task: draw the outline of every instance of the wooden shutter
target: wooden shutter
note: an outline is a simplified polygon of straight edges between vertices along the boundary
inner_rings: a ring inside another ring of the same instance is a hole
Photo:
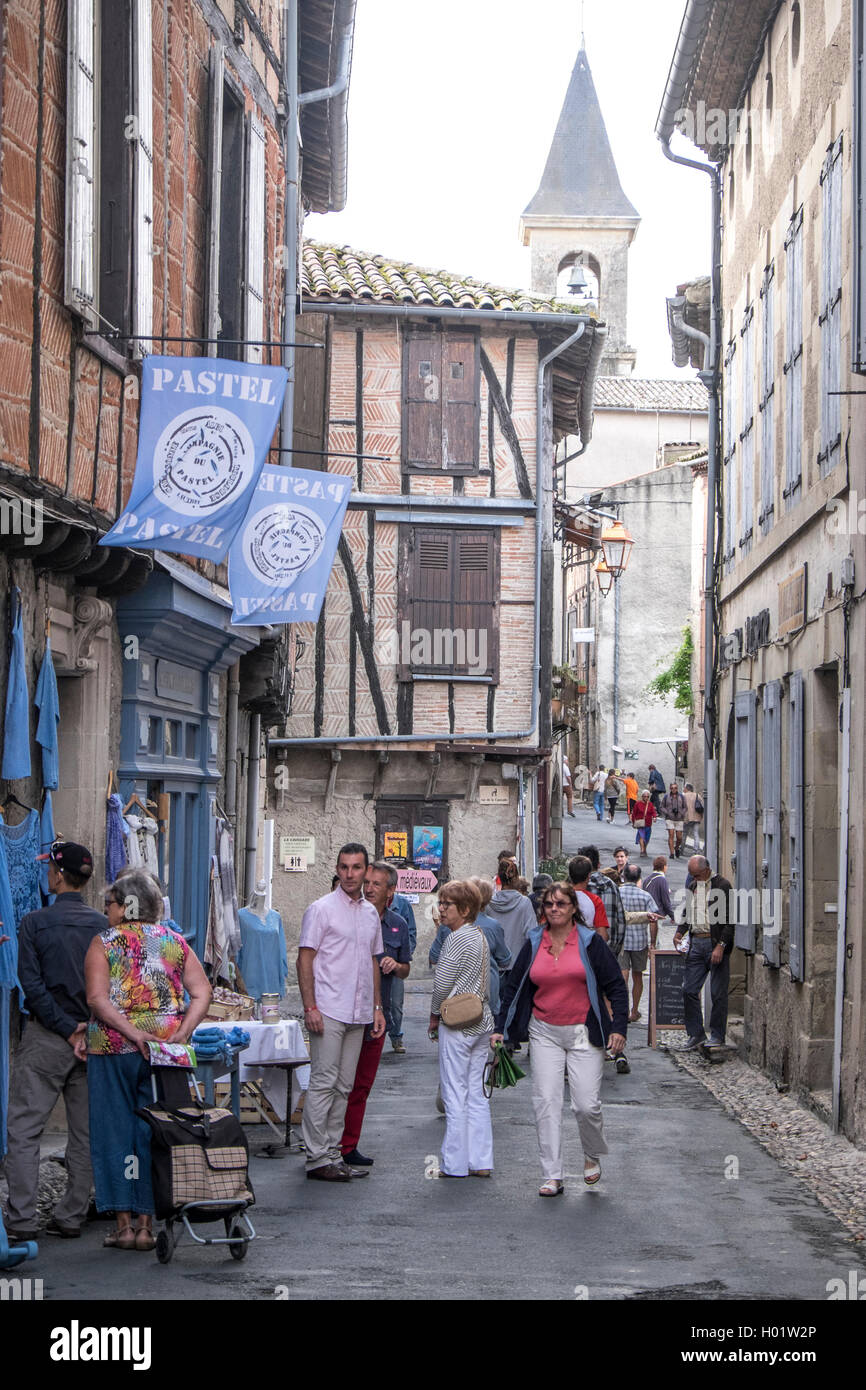
[[[768,532],[772,524],[774,510],[775,448],[774,417],[774,373],[775,351],[774,324],[774,265],[772,261],[765,269],[761,294],[762,317],[761,372],[759,399],[759,412],[761,416],[760,477],[760,508],[758,521],[762,536]]]
[[[260,342],[264,336],[265,180],[265,127],[254,115],[250,115],[248,123],[247,150],[246,220],[244,334],[246,339]],[[246,358],[248,362],[263,362],[263,350],[261,346],[246,346]]]
[[[749,900],[748,896],[756,887],[756,691],[749,690],[736,693],[734,704],[735,730],[734,757],[735,789],[734,824],[735,848],[735,886],[740,894],[740,907],[735,933],[735,944],[746,952],[753,953],[755,949],[755,926],[753,916],[746,905]]]
[[[740,434],[742,463],[741,472],[740,529],[739,546],[746,553],[750,547],[753,533],[754,453],[755,432],[754,427],[754,307],[750,304],[746,309],[741,333],[742,347],[742,429]]]
[[[153,328],[153,130],[152,107],[153,93],[151,0],[134,0],[133,107],[135,122],[133,185],[134,209],[133,248],[133,338],[142,335],[135,346],[139,354],[149,353],[153,346],[150,336]]]
[[[67,104],[65,286],[65,303],[93,324],[96,320],[93,312],[95,291],[95,116],[94,72],[95,68],[94,0],[68,0],[67,19]]]
[[[442,360],[442,339],[440,334],[418,335],[409,333],[404,342],[404,418],[403,422],[404,464],[407,470],[431,471],[442,467],[442,417],[441,394]]]
[[[454,667],[455,673],[496,677],[498,670],[498,537],[488,531],[456,533],[457,560],[454,578],[453,626],[456,632],[464,634],[465,662]]]
[[[779,908],[781,891],[781,842],[780,823],[781,801],[781,705],[782,681],[774,681],[765,685],[763,693],[762,751],[762,813],[763,851],[761,892],[771,896],[762,898],[762,949],[768,963],[777,968],[781,963],[781,924]]]
[[[442,466],[447,471],[459,474],[474,473],[478,464],[480,417],[479,369],[480,347],[479,340],[473,336],[459,337],[445,333],[442,347]]]
[[[841,438],[841,410],[839,392],[841,385],[841,293],[842,139],[841,135],[829,148],[821,175],[823,223],[821,262],[821,301],[819,317],[821,336],[821,439],[819,455],[819,469],[824,476],[838,461]]]
[[[788,681],[788,732],[789,738],[787,819],[788,823],[788,877],[789,967],[793,980],[803,981],[804,977],[804,801],[804,683],[802,672],[793,672]]]
[[[786,394],[786,458],[784,495],[788,508],[798,501],[801,494],[802,466],[802,364],[803,350],[802,297],[803,247],[802,235],[803,211],[801,206],[792,218],[785,241],[786,257],[786,357],[784,368],[787,383]]]
[[[410,625],[410,658],[407,673],[446,674],[454,668],[434,663],[434,632],[451,628],[454,548],[454,533],[443,527],[417,527],[412,532],[409,602],[405,607]],[[430,660],[412,659],[411,634],[417,632],[419,645],[426,641]]]
[[[209,195],[208,220],[208,247],[205,322],[204,337],[215,340],[219,332],[219,271],[223,104],[224,76],[224,46],[218,43],[211,48],[209,58],[209,151],[208,175]],[[211,342],[206,345],[206,355],[217,356],[217,343]]]
[[[731,341],[725,356],[724,386],[723,390],[724,408],[723,500],[724,530],[723,552],[726,564],[731,565],[735,552],[736,482],[735,465],[737,438],[737,412],[735,363],[736,343]]]

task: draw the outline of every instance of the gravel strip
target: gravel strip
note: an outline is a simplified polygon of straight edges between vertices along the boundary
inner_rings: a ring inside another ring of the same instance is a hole
[[[797,1175],[847,1229],[855,1241],[866,1241],[866,1151],[856,1148],[844,1136],[832,1134],[828,1126],[789,1095],[779,1093],[773,1082],[741,1059],[733,1056],[721,1064],[710,1063],[700,1056],[678,1052],[684,1037],[682,1032],[658,1032],[660,1050],[666,1050],[679,1067],[700,1081],[755,1137],[786,1170]]]

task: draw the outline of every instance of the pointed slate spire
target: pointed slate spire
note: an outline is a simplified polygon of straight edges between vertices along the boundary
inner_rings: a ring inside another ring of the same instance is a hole
[[[639,219],[639,215],[622,190],[584,47],[581,43],[540,184],[536,193],[524,212],[524,216],[565,217],[607,217]]]

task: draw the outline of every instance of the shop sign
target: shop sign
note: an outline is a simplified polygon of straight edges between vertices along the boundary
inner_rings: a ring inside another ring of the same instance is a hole
[[[417,867],[433,869],[441,868],[442,863],[444,839],[444,829],[440,826],[415,826],[413,833],[413,849],[412,858]]]
[[[206,358],[152,356],[144,358],[138,450],[133,487],[127,506],[100,545],[161,549],[221,562],[246,516],[278,421],[288,375],[286,368]]]
[[[437,879],[434,873],[425,869],[405,868],[397,870],[398,877],[397,891],[407,896],[415,894],[430,893],[435,892],[437,885]]]
[[[806,591],[807,569],[806,564],[784,581],[778,583],[778,614],[779,618],[778,629],[779,637],[799,630],[806,622]]]
[[[190,704],[194,703],[201,680],[200,673],[173,662],[158,660],[156,664],[156,692],[159,697]]]
[[[296,836],[286,835],[279,838],[279,862],[284,863],[286,858],[293,855],[303,855],[306,860],[307,866],[314,866],[316,862],[315,855],[315,836]]]
[[[408,832],[403,831],[397,832],[387,830],[384,834],[384,858],[408,858]]]
[[[507,787],[494,785],[481,785],[479,788],[479,803],[485,805],[507,805],[509,802],[509,791]]]
[[[352,486],[350,477],[313,471],[265,466],[261,472],[245,520],[239,530],[229,553],[229,584],[233,605],[233,623],[240,624],[316,622],[333,565]]]

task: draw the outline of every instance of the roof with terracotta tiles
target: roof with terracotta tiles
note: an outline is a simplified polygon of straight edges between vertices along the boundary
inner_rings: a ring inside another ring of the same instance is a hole
[[[699,380],[651,379],[622,376],[600,376],[596,384],[594,402],[596,409],[613,409],[668,413],[694,413],[707,411],[707,391]]]
[[[448,308],[572,314],[586,312],[573,302],[548,299],[522,291],[494,286],[469,276],[460,276],[445,270],[434,271],[381,255],[367,253],[347,246],[337,247],[306,240],[303,247],[302,270],[302,290],[310,308],[314,299],[404,304]]]

